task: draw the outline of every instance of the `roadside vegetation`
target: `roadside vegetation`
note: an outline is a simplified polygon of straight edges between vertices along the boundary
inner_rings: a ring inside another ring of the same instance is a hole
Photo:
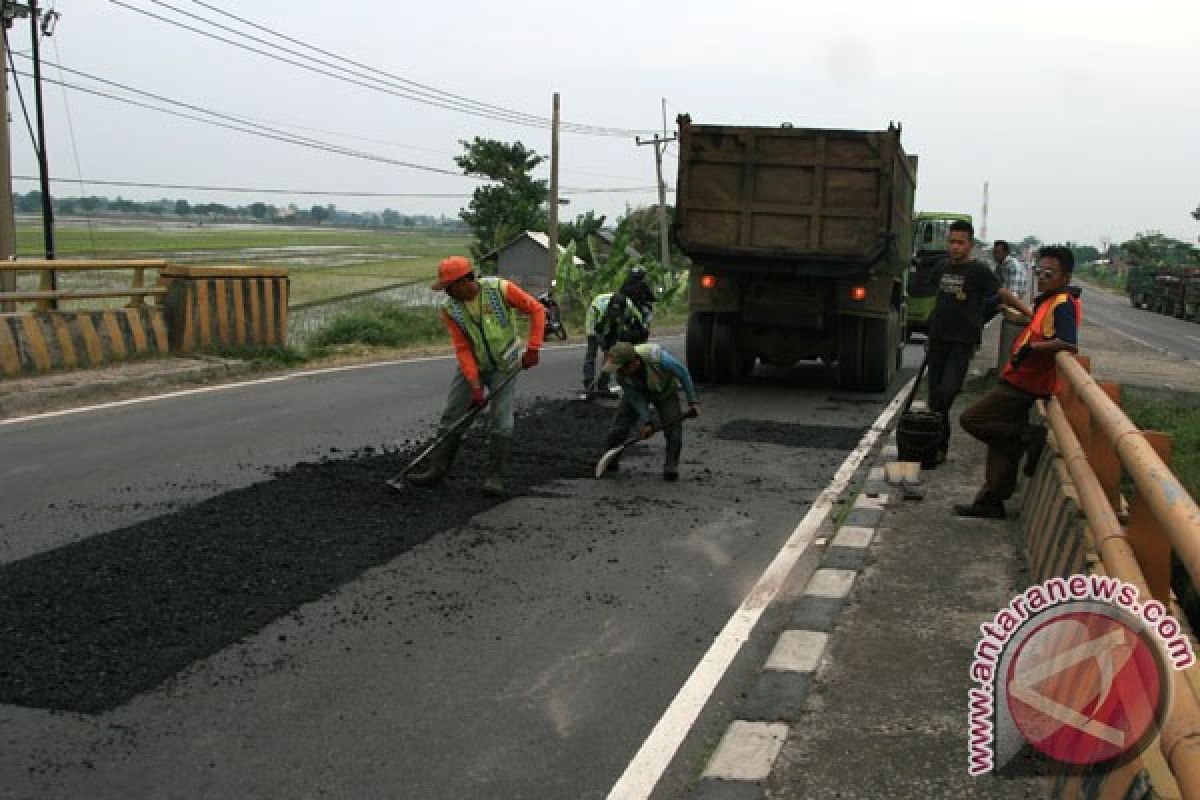
[[[1200,496],[1200,394],[1185,393],[1163,389],[1150,389],[1138,387],[1123,387],[1121,404],[1127,415],[1140,429],[1157,431],[1171,435],[1173,439],[1171,469],[1193,498]],[[1172,554],[1172,587],[1193,631],[1200,631],[1200,593],[1180,561]],[[1132,491],[1132,484],[1125,486],[1127,497]]]

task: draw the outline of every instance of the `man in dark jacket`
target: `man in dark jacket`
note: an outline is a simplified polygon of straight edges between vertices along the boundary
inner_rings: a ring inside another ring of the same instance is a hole
[[[648,329],[653,313],[653,306],[655,299],[653,290],[646,282],[646,269],[639,265],[630,269],[629,276],[620,288],[620,293],[630,300],[638,310],[641,317],[642,324]]]
[[[938,288],[934,308],[929,319],[929,331],[927,344],[929,409],[941,416],[941,428],[937,458],[939,464],[946,460],[950,436],[949,412],[963,385],[971,359],[981,340],[981,330],[986,320],[988,299],[998,295],[1002,303],[1015,296],[1002,288],[993,270],[970,256],[975,234],[971,223],[960,220],[951,224],[947,240],[949,256],[934,268],[933,281]]]

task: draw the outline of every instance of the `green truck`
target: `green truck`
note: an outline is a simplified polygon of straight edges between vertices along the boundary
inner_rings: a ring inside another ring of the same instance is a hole
[[[692,260],[686,354],[690,370],[699,381],[721,383],[747,378],[759,361],[785,368],[808,358],[835,364],[839,384],[846,389],[881,391],[889,386],[902,359],[906,310],[904,283],[913,253],[913,207],[917,159],[903,152],[899,126],[876,131],[803,128],[696,125],[685,114],[679,117],[679,162],[674,239]]]
[[[947,212],[919,212],[914,219],[914,242],[915,248],[907,284],[907,334],[928,332],[928,321],[936,301],[937,286],[934,275],[934,266],[948,255],[947,241],[950,225],[956,221],[972,222],[972,215]]]

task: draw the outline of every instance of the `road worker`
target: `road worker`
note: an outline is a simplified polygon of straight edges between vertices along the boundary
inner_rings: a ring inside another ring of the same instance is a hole
[[[482,490],[487,496],[503,495],[505,475],[510,458],[514,431],[514,380],[497,392],[501,383],[516,371],[537,366],[544,334],[545,310],[541,303],[512,282],[496,277],[477,277],[468,258],[456,256],[440,261],[437,280],[430,289],[446,293],[440,314],[454,344],[458,364],[439,426],[439,433],[445,432],[471,408],[485,405],[485,386],[491,392],[488,425],[487,464]],[[418,486],[434,486],[443,480],[453,463],[461,441],[461,434],[450,437],[432,452],[423,466],[406,477],[409,482]],[[529,317],[529,343],[522,354],[517,322],[517,313]]]
[[[587,346],[583,368],[583,382],[585,389],[604,391],[609,383],[609,375],[602,372],[597,381],[595,368],[597,353],[608,353],[619,340],[637,344],[645,341],[646,332],[640,313],[634,305],[620,292],[609,292],[596,295],[588,309],[585,318],[585,329],[587,333]]]
[[[642,438],[649,438],[654,432],[650,409],[652,405],[658,412],[660,425],[665,425],[666,455],[663,470],[664,481],[677,481],[679,476],[678,468],[683,444],[682,425],[683,412],[678,395],[679,388],[684,390],[690,415],[699,415],[699,400],[691,377],[686,367],[658,344],[646,343],[636,345],[620,341],[611,348],[604,369],[605,373],[614,373],[623,391],[622,398],[608,431],[607,448],[620,446],[633,425],[638,425]],[[607,466],[610,471],[617,471],[619,459],[615,459]]]

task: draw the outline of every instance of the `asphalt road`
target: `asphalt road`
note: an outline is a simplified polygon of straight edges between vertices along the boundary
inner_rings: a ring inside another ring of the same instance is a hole
[[[815,366],[755,376],[747,386],[702,388],[704,415],[687,428],[682,481],[670,485],[658,479],[662,440],[635,449],[617,478],[556,480],[470,519],[292,609],[111,711],[91,714],[0,704],[0,798],[385,798],[604,798],[732,613],[889,397],[845,394],[831,388],[827,371]],[[447,358],[303,377],[2,426],[0,567],[50,556],[65,547],[222,496],[298,463],[427,436],[454,364]],[[662,785],[661,796],[675,796],[724,726],[720,700],[732,698],[764,654],[750,653],[739,659]],[[542,365],[523,376],[519,394],[525,404],[574,393],[582,350],[546,350]]]
[[[1083,298],[1085,319],[1119,332],[1147,346],[1190,360],[1200,360],[1200,324],[1158,314],[1146,310],[1133,308],[1125,295],[1119,295],[1098,287],[1087,285]]]

